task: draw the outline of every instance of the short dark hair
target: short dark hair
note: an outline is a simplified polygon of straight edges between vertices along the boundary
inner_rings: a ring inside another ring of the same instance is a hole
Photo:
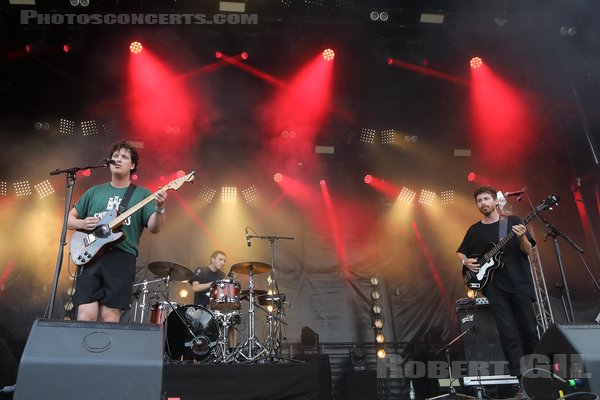
[[[226,253],[224,251],[220,250],[216,250],[211,254],[210,259],[211,263],[212,261],[212,260],[218,256],[218,255],[223,254],[221,255],[226,256]]]
[[[131,172],[132,173],[136,172],[138,167],[139,159],[139,155],[136,148],[131,144],[123,140],[112,145],[109,155],[109,158],[112,158],[113,154],[121,149],[125,149],[129,151],[131,155],[131,162],[135,165]]]
[[[487,193],[491,195],[495,201],[496,199],[497,201],[497,190],[493,187],[490,185],[485,185],[478,187],[474,192],[474,198],[476,202],[477,200],[477,196],[483,193]]]

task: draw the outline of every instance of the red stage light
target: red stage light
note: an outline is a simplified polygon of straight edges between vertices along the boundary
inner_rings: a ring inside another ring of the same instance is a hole
[[[133,174],[131,177],[132,180],[134,181],[138,180],[138,176],[137,174]]]
[[[223,53],[219,51],[217,51],[215,52],[215,56],[217,59],[221,59],[223,57]]]
[[[129,48],[131,53],[134,54],[138,54],[142,52],[143,48],[142,44],[140,42],[136,41],[132,42],[131,41]]]
[[[327,61],[330,61],[334,59],[335,55],[334,51],[331,49],[325,49],[322,54],[324,59]]]
[[[179,170],[176,175],[178,177],[176,178],[181,178],[185,176],[186,174],[183,170]]]
[[[326,184],[326,182],[323,178],[321,181],[320,179],[320,184],[321,186],[325,186]]]
[[[64,49],[62,50],[66,53],[69,53],[70,49],[70,46],[68,44],[64,44],[62,48]]]
[[[32,52],[31,51],[31,46],[30,44],[26,44],[25,47],[25,51],[28,53]]]
[[[470,182],[473,182],[476,178],[476,174],[473,172],[469,172],[467,176],[467,180]]]
[[[387,60],[387,64],[390,65],[394,64],[393,63],[393,59],[392,58],[388,58]]]
[[[372,175],[369,174],[365,175],[364,180],[364,181],[366,184],[370,184],[371,183],[373,179]]]
[[[82,174],[84,175],[82,176],[89,177],[91,174],[91,170],[89,169],[85,169],[87,170],[83,170]]]
[[[470,60],[470,64],[471,68],[476,69],[481,67],[483,63],[482,59],[479,57],[474,57]]]
[[[243,52],[241,53],[241,57],[243,60],[247,60],[248,58],[248,54],[247,52]]]
[[[275,173],[273,178],[275,182],[281,182],[283,180],[283,176],[282,174],[278,172],[279,173]]]

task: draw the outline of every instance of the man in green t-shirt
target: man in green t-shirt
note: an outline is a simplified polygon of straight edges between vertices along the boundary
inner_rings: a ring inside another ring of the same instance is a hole
[[[76,280],[76,289],[73,298],[74,304],[78,306],[77,319],[89,321],[119,322],[122,310],[130,310],[132,289],[135,273],[139,240],[145,226],[154,234],[160,231],[165,221],[165,202],[167,195],[165,190],[159,190],[154,194],[155,201],[150,202],[127,218],[121,226],[126,239],[112,244],[101,254],[90,262],[79,268]],[[69,213],[68,222],[68,229],[90,231],[95,228],[106,213],[119,207],[131,182],[131,174],[137,170],[139,158],[137,150],[129,143],[122,141],[113,145],[110,151],[111,165],[111,182],[94,186],[85,192]],[[152,194],[147,188],[136,187],[127,204],[129,209]]]

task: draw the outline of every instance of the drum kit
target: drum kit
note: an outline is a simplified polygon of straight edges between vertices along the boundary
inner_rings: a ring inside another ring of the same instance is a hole
[[[282,325],[287,325],[283,319],[285,295],[278,292],[274,270],[269,264],[261,262],[244,262],[232,265],[227,278],[213,282],[209,291],[210,303],[209,308],[194,304],[182,305],[169,301],[168,294],[170,281],[188,281],[192,276],[192,272],[186,267],[176,263],[159,261],[150,263],[147,267],[157,278],[134,284],[134,290],[138,295],[138,300],[133,317],[135,322],[145,322],[148,316],[146,308],[152,299],[157,300],[150,306],[150,323],[164,325],[165,341],[165,356],[174,361],[188,361],[210,363],[231,363],[269,361],[274,362],[284,360],[280,355],[282,336]],[[241,322],[242,301],[248,301],[247,338],[235,348],[230,333]],[[256,309],[265,311],[268,328],[267,338],[262,341],[257,338],[255,328]],[[268,278],[269,291],[255,289],[255,274],[271,273]],[[241,290],[241,284],[232,278],[233,274],[248,275],[248,290]],[[152,290],[156,284],[163,284],[163,290]]]

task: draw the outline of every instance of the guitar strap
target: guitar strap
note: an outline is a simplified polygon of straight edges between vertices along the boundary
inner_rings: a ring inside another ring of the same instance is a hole
[[[136,185],[135,185],[131,183],[128,188],[125,194],[123,199],[120,204],[118,208],[118,213],[121,214],[127,209],[128,205],[128,203],[132,195],[136,188]]]
[[[508,231],[508,217],[505,215],[500,214],[499,225],[499,240],[501,240],[507,235]]]

